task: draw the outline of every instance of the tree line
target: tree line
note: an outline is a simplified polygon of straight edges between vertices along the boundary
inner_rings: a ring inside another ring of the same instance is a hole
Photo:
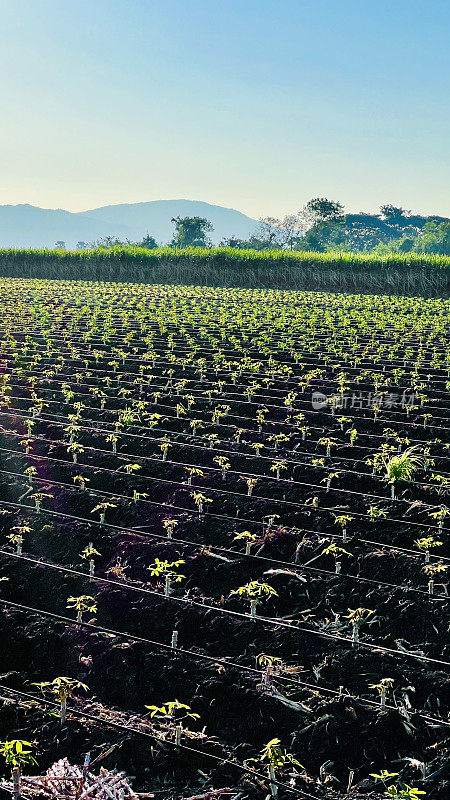
[[[379,214],[360,213],[356,214],[347,214],[342,203],[324,198],[313,198],[298,212],[279,219],[272,217],[261,218],[254,233],[247,239],[241,239],[234,236],[222,240],[221,245],[235,248],[261,250],[274,249],[325,252],[329,251],[368,252],[382,256],[389,253],[450,254],[450,219],[435,215],[427,217],[412,214],[409,210],[389,204],[381,206]],[[173,247],[207,247],[212,245],[208,235],[213,231],[213,224],[204,217],[178,217],[172,219],[174,231],[169,245]],[[119,244],[135,245],[148,249],[155,249],[159,244],[151,234],[147,233],[140,242],[123,241],[109,236],[92,244],[98,247],[109,247]]]

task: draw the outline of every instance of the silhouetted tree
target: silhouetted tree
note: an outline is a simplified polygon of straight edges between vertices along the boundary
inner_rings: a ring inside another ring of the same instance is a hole
[[[386,204],[380,207],[380,211],[385,220],[391,223],[394,223],[408,216],[411,212],[401,207],[397,207],[391,204]]]
[[[319,223],[326,222],[332,222],[342,220],[344,216],[344,207],[341,203],[323,198],[312,198],[305,206],[299,216],[303,218],[305,226],[309,228]]]
[[[138,246],[147,249],[154,249],[158,247],[158,245],[154,237],[147,232],[141,241],[135,243]]]
[[[176,217],[171,220],[175,225],[175,230],[171,245],[175,247],[204,247],[210,244],[207,238],[207,233],[213,230],[213,226],[206,218],[197,217]]]

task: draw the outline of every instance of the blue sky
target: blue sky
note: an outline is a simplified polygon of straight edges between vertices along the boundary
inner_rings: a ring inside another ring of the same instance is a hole
[[[196,199],[236,208],[253,216],[280,215],[299,210],[310,197],[323,196],[342,201],[348,210],[375,210],[386,201],[420,212],[450,215],[450,139],[449,66],[450,3],[446,0],[243,0],[0,0],[0,156],[1,162],[0,203],[28,203],[79,210],[112,203],[178,198]]]

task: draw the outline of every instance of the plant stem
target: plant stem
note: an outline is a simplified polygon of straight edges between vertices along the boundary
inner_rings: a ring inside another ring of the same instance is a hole
[[[278,796],[278,787],[276,783],[275,782],[276,779],[275,774],[275,770],[273,765],[269,765],[269,773],[271,782],[270,785],[270,792],[271,790],[272,797],[277,798]]]
[[[13,785],[13,796],[14,800],[19,800],[20,796],[20,767],[13,767],[12,771]]]

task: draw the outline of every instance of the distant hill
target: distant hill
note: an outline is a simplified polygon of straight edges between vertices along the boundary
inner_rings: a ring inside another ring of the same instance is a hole
[[[214,225],[214,230],[210,235],[212,242],[217,245],[223,238],[233,236],[246,239],[255,231],[258,222],[238,211],[198,201],[184,200],[166,200],[139,203],[113,205],[76,213],[69,212],[61,209],[44,209],[27,204],[0,206],[0,247],[54,247],[57,240],[65,241],[67,249],[74,247],[78,241],[90,242],[108,236],[112,236],[133,241],[140,240],[148,232],[162,245],[170,240],[173,230],[172,218],[178,216],[204,216]]]
[[[66,241],[67,246],[75,246],[78,241],[88,242],[111,234],[123,237],[131,237],[131,231],[121,224],[110,225],[101,220],[80,216],[61,209],[43,209],[26,204],[0,206],[0,247],[38,248],[43,247],[54,247],[56,240]]]

